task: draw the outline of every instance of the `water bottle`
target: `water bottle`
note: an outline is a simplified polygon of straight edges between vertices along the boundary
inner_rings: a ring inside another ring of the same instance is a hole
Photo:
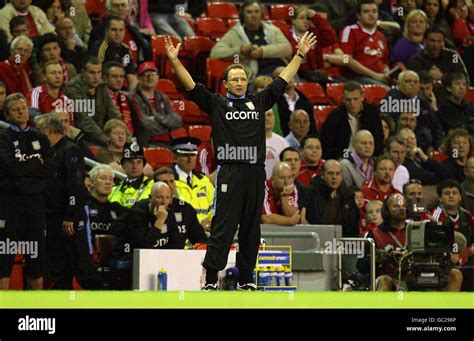
[[[258,285],[262,287],[270,285],[269,284],[268,282],[269,278],[268,267],[262,267],[258,272]]]
[[[277,272],[275,267],[270,267],[269,272],[269,286],[276,286],[277,284]]]
[[[276,285],[279,286],[285,286],[285,271],[283,266],[278,266],[277,269],[277,278],[276,276],[277,281]]]
[[[236,287],[238,279],[238,275],[239,273],[238,268],[234,267],[226,270],[226,275],[225,284],[226,290],[230,290],[231,291],[236,290]]]
[[[158,274],[157,279],[157,287],[159,291],[166,291],[167,289],[167,273],[165,269],[163,268],[161,268]]]
[[[288,267],[286,267],[285,270],[285,285],[288,286],[292,286],[293,284],[293,275],[291,269]]]

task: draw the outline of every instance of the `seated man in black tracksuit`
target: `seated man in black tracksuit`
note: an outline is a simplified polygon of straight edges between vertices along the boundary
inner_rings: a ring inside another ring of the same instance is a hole
[[[167,184],[163,182],[156,182],[152,188],[150,198],[139,202],[133,206],[128,213],[119,218],[118,224],[122,224],[125,226],[123,235],[118,242],[114,251],[113,257],[115,261],[112,266],[118,267],[116,265],[125,266],[124,262],[131,260],[134,249],[142,248],[149,249],[183,249],[188,238],[192,244],[206,242],[207,238],[202,228],[199,224],[196,219],[193,224],[187,226],[183,221],[184,215],[180,212],[176,211],[171,207],[172,203],[171,191]]]
[[[84,157],[79,147],[66,138],[64,128],[59,115],[55,112],[38,116],[35,121],[39,130],[47,136],[54,152],[54,158],[57,164],[57,171],[51,173],[48,179],[48,190],[45,194],[46,204],[46,222],[47,228],[46,247],[50,277],[54,284],[54,289],[72,289],[74,275],[83,289],[91,289],[98,288],[98,278],[93,267],[92,256],[92,246],[89,239],[90,235],[90,228],[86,210],[87,191],[84,184],[85,172]]]
[[[355,204],[354,193],[343,184],[342,168],[339,162],[335,160],[327,160],[323,167],[321,175],[313,179],[309,187],[310,194],[306,217],[309,224],[338,224],[342,225],[342,233],[343,237],[357,237],[359,232],[358,229],[359,211]]]

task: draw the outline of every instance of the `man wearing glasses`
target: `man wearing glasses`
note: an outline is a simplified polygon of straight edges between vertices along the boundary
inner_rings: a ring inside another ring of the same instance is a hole
[[[145,146],[154,141],[162,141],[164,135],[169,136],[173,130],[180,128],[183,124],[181,118],[174,109],[171,102],[167,96],[161,92],[155,89],[159,80],[158,70],[153,62],[144,62],[139,66],[137,71],[138,75],[138,85],[135,90],[131,93],[131,98],[136,110],[142,117],[142,122],[146,136],[145,141]]]

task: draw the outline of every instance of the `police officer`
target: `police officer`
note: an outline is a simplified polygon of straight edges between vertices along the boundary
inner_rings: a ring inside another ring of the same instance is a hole
[[[29,126],[29,115],[27,102],[23,94],[15,93],[7,97],[5,103],[5,116],[10,125],[7,129],[0,129],[0,241],[4,242],[11,241],[17,242],[26,240],[33,247],[30,251],[36,251],[26,255],[26,271],[28,275],[28,285],[30,289],[43,289],[43,276],[45,269],[45,243],[44,239],[46,224],[43,193],[47,190],[47,178],[54,170],[53,154],[48,139],[43,134]],[[14,261],[15,254],[2,254],[0,256],[0,290],[7,290]]]
[[[207,242],[207,236],[202,225],[198,221],[196,210],[189,204],[177,196],[176,189],[175,173],[172,169],[165,167],[161,167],[155,172],[154,179],[156,182],[160,181],[166,183],[171,190],[172,200],[170,207],[175,217],[178,230],[177,239],[175,246],[180,249],[184,248],[187,240],[192,244],[194,249],[200,249],[206,247],[202,244]]]
[[[48,189],[45,194],[47,215],[46,220],[47,227],[46,244],[48,258],[49,274],[54,284],[53,289],[65,290],[73,288],[73,281],[74,275],[79,283],[84,289],[93,289],[98,287],[98,280],[92,261],[93,250],[90,241],[90,228],[87,216],[86,202],[88,194],[84,184],[85,170],[85,164],[83,154],[77,145],[67,139],[65,135],[65,131],[60,116],[56,113],[51,113],[38,116],[35,121],[39,130],[47,136],[54,152],[54,158],[57,164],[56,172],[52,172],[48,178]]]
[[[146,161],[143,150],[136,141],[132,141],[132,143],[125,146],[122,159],[121,160],[121,164],[126,173],[127,178],[118,185],[113,187],[112,192],[108,198],[111,203],[116,202],[127,208],[131,208],[136,203],[140,201],[145,200],[149,197],[153,184],[153,180],[145,176],[143,171]]]
[[[179,198],[189,203],[196,211],[199,222],[209,231],[212,215],[212,207],[214,196],[214,187],[206,175],[195,170],[198,152],[198,148],[201,142],[199,139],[191,137],[184,137],[173,140],[172,144],[175,156],[175,163],[174,167],[175,175],[175,182]]]
[[[178,59],[181,43],[175,47],[168,36],[165,40],[166,54],[185,89],[189,91],[190,99],[194,101],[210,116],[216,156],[219,165],[216,180],[216,203],[211,232],[206,255],[203,265],[206,270],[206,283],[203,290],[217,290],[217,275],[226,265],[230,248],[239,225],[239,249],[236,262],[239,272],[239,282],[237,288],[241,290],[255,290],[256,286],[251,280],[256,261],[260,238],[260,217],[263,205],[265,174],[265,114],[283,94],[287,84],[296,74],[303,60],[316,42],[316,37],[307,33],[299,40],[297,53],[280,75],[264,90],[257,94],[246,96],[248,84],[248,76],[243,66],[238,64],[232,64],[225,70],[223,84],[227,91],[226,97],[210,93],[203,84],[196,84],[189,73]]]
[[[115,223],[120,216],[128,210],[128,209],[115,202],[112,203],[108,201],[108,196],[111,194],[114,182],[114,173],[111,167],[108,165],[99,164],[93,168],[89,173],[92,184],[88,201],[88,213],[90,221],[92,242],[94,241],[95,235],[107,234],[120,235],[121,231],[117,230]]]

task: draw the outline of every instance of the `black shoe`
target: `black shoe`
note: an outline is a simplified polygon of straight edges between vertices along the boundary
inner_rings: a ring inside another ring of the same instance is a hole
[[[257,289],[257,288],[256,284],[252,283],[247,283],[242,285],[241,286],[239,282],[237,285],[237,291],[256,291]]]
[[[201,288],[201,291],[218,291],[219,289],[216,283],[210,283],[208,284],[207,284]]]

